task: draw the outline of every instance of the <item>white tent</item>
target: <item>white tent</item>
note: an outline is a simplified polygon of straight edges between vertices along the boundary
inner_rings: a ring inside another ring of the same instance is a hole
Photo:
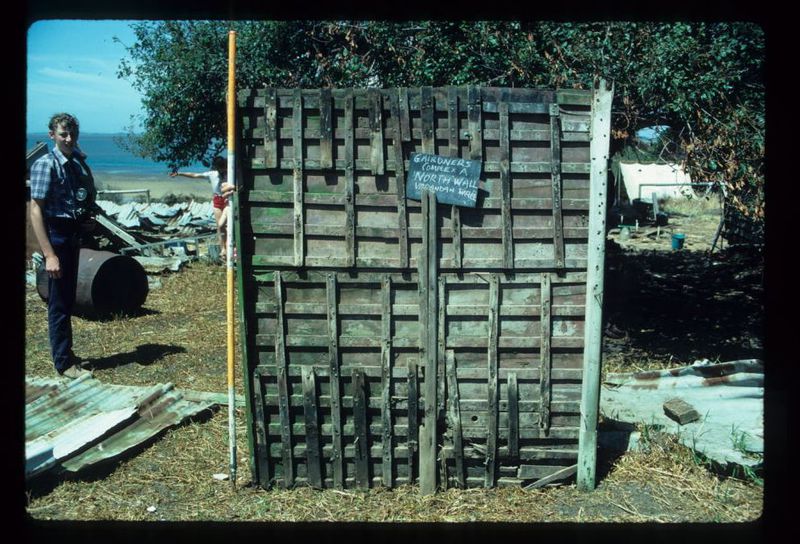
[[[688,196],[693,194],[690,175],[678,164],[649,164],[620,162],[619,166],[620,170],[620,177],[630,200],[640,199],[646,201],[652,201],[654,192],[661,198]]]

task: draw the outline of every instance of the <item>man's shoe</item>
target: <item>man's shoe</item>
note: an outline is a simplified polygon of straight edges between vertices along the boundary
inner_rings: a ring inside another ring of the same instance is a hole
[[[92,372],[81,368],[77,365],[75,365],[70,367],[63,371],[60,375],[71,379],[75,379],[85,375],[92,376]]]

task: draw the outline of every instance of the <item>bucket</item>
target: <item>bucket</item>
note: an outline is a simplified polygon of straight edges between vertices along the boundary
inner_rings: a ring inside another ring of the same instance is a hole
[[[676,233],[672,235],[672,250],[678,250],[683,248],[685,239],[685,234],[681,233]]]

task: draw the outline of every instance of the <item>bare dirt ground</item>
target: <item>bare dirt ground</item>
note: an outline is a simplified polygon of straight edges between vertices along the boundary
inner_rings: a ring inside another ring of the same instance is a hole
[[[223,408],[168,432],[128,458],[70,480],[59,476],[28,486],[26,516],[38,531],[55,531],[52,520],[107,521],[173,521],[392,522],[400,526],[422,522],[498,522],[522,524],[565,524],[574,531],[578,523],[647,524],[734,523],[740,535],[759,529],[764,505],[764,485],[760,478],[718,474],[672,437],[649,432],[644,452],[598,452],[598,486],[594,492],[579,492],[573,483],[539,490],[501,489],[450,490],[422,498],[415,486],[367,491],[264,490],[251,485],[243,408],[237,411],[238,487],[212,479],[213,474],[228,471],[227,410]],[[607,321],[603,370],[617,372],[686,365],[699,358],[730,360],[761,356],[763,333],[763,258],[757,253],[726,250],[707,255],[720,216],[712,207],[701,203],[676,209],[660,238],[647,236],[652,229],[643,227],[624,243],[613,229],[609,236],[605,298]],[[226,385],[225,267],[197,262],[181,272],[160,276],[161,287],[150,291],[141,314],[101,321],[74,318],[76,351],[94,365],[95,377],[106,383],[144,385],[171,382],[179,388],[225,393]],[[26,293],[26,375],[51,376],[53,372],[48,353],[45,306],[30,285]],[[671,250],[669,228],[688,234],[684,250]],[[237,392],[241,394],[241,355],[237,353]]]

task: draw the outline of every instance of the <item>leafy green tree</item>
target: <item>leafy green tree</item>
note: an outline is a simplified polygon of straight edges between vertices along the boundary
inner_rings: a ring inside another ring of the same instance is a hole
[[[695,181],[718,181],[728,189],[729,202],[760,219],[764,215],[765,39],[763,28],[751,23],[677,23],[621,22],[571,23],[508,21],[241,21],[166,21],[134,23],[136,43],[128,47],[129,58],[120,65],[119,76],[129,79],[144,95],[143,133],[129,135],[128,146],[144,156],[179,166],[198,160],[206,162],[224,149],[228,30],[237,30],[237,85],[241,88],[270,86],[285,87],[373,87],[480,84],[490,86],[566,88],[590,88],[599,76],[615,82],[611,144],[617,149],[630,142],[640,128],[661,124],[670,127],[664,137],[668,148],[681,151]]]

